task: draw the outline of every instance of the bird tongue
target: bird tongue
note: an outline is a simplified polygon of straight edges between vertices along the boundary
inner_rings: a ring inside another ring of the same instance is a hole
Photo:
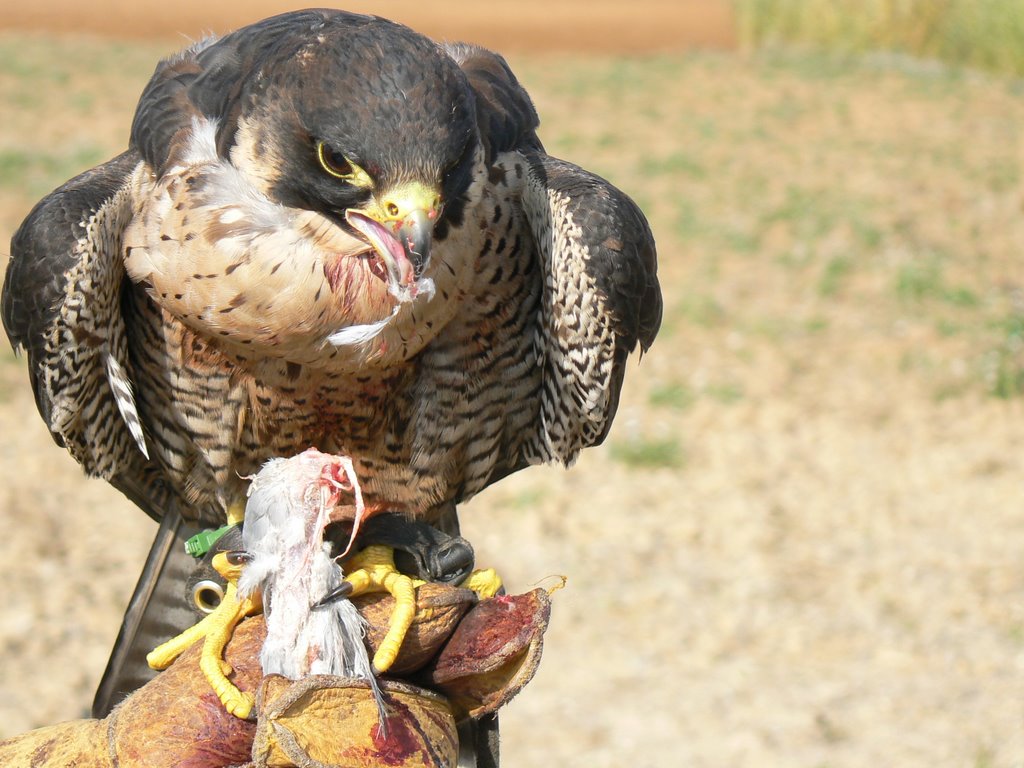
[[[358,211],[350,209],[346,213],[346,221],[359,232],[364,235],[377,252],[388,271],[389,283],[392,293],[412,287],[415,279],[414,267],[407,255],[403,246],[389,229],[374,219]]]
[[[351,209],[346,212],[346,221],[367,239],[378,255],[379,261],[385,269],[388,292],[398,301],[390,316],[374,322],[343,327],[325,339],[332,346],[363,345],[375,338],[398,312],[401,305],[422,297],[428,301],[435,295],[435,283],[428,277],[416,278],[415,269],[403,245],[388,228],[372,218],[358,211]],[[338,271],[325,268],[327,278],[331,283],[333,291],[338,279]]]

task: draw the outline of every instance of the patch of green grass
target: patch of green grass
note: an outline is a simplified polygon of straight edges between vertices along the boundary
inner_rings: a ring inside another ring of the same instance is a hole
[[[948,379],[937,382],[932,390],[932,398],[937,402],[954,399],[967,395],[973,388],[973,384],[965,379]]]
[[[968,326],[966,323],[960,322],[945,317],[941,317],[936,320],[935,327],[936,331],[943,337],[951,337],[959,335],[965,331]]]
[[[843,728],[839,726],[837,722],[823,712],[819,712],[815,718],[815,724],[820,737],[828,744],[837,744],[842,742],[848,740],[849,736]]]
[[[95,145],[82,145],[57,151],[42,153],[33,153],[14,148],[0,148],[0,188],[13,190],[35,196],[42,196],[75,175],[108,159],[106,150]]]
[[[676,302],[669,314],[672,320],[677,320],[705,328],[720,327],[727,320],[727,313],[724,307],[717,299],[710,295],[693,293],[684,296]]]
[[[10,347],[5,343],[0,346],[0,367],[20,367],[24,364],[21,357],[16,354],[11,347]]]
[[[854,216],[850,221],[856,240],[860,247],[867,251],[874,251],[883,243],[883,233],[881,229],[864,216]]]
[[[553,150],[559,153],[570,155],[579,149],[583,144],[583,140],[579,133],[574,131],[564,131],[556,136],[553,141],[549,139],[545,140],[545,144],[551,143]]]
[[[781,314],[760,314],[747,320],[743,324],[743,330],[753,336],[770,341],[774,344],[784,343],[786,339],[793,336],[794,326],[791,318]]]
[[[971,289],[964,286],[946,286],[941,297],[944,301],[955,306],[967,308],[974,308],[980,305],[981,301],[977,293]]]
[[[97,101],[96,94],[89,92],[77,92],[70,95],[67,102],[73,111],[79,114],[86,114],[92,112],[96,105]]]
[[[158,60],[183,47],[186,42],[179,39],[145,43],[113,41],[86,37],[57,37],[46,35],[10,34],[0,37],[0,74],[10,74],[24,80],[57,86],[68,83],[78,74],[124,77],[127,72],[139,71],[148,76],[153,70]]]
[[[768,78],[795,75],[810,82],[833,81],[846,78],[857,73],[863,69],[863,58],[836,51],[824,51],[802,48],[798,50],[788,50],[776,47],[776,43],[768,43],[759,55],[758,60]]]
[[[706,117],[702,117],[697,120],[695,124],[696,131],[702,139],[711,140],[717,138],[719,131],[719,126],[713,119]]]
[[[741,400],[745,393],[742,386],[734,382],[722,382],[707,385],[704,390],[707,395],[713,399],[723,404],[732,404]]]
[[[973,67],[1013,74],[1024,74],[1024,5],[1017,0],[811,0],[737,0],[741,41],[748,49],[794,42],[818,49],[848,54],[871,51],[891,51],[938,59],[955,65]]]
[[[682,382],[674,381],[660,384],[654,387],[649,394],[648,401],[651,406],[683,411],[691,407],[696,400],[696,395],[692,388]]]
[[[942,274],[938,261],[934,259],[915,260],[900,266],[897,270],[895,277],[895,291],[897,296],[901,301],[910,302],[919,302],[940,295],[943,288]]]
[[[509,500],[510,505],[514,508],[519,509],[528,509],[537,507],[541,504],[545,496],[543,490],[539,488],[528,488],[520,491]]]
[[[725,225],[718,230],[717,234],[726,246],[733,251],[741,254],[752,255],[760,251],[762,241],[761,233],[754,228],[750,228],[735,224]]]
[[[933,255],[912,260],[902,265],[897,270],[895,276],[895,293],[901,301],[909,303],[919,303],[929,300],[938,300],[957,307],[972,308],[980,305],[980,299],[974,291],[964,286],[950,285],[944,277],[942,259],[938,256]]]
[[[816,315],[806,319],[803,323],[803,329],[806,334],[814,335],[822,333],[828,330],[830,326],[830,322],[828,318],[824,316]]]
[[[716,220],[713,216],[702,214],[690,199],[680,198],[675,201],[674,232],[682,242],[712,241],[716,252],[721,251],[723,246],[730,251],[747,255],[758,253],[761,246],[761,233],[754,222],[749,224],[742,221],[726,221]]]
[[[985,183],[989,190],[997,194],[1010,192],[1018,187],[1020,183],[1020,171],[1017,164],[1001,162],[992,162],[986,170],[985,175]]]
[[[1013,622],[1006,630],[1006,638],[1015,645],[1024,646],[1024,624],[1018,622]]]
[[[928,376],[933,376],[936,365],[930,353],[925,349],[918,347],[914,347],[902,351],[899,358],[899,370],[904,373],[923,373]]]
[[[1024,313],[1016,313],[995,323],[998,338],[996,343],[982,358],[982,374],[989,394],[998,398],[1007,399],[1024,396]]]
[[[816,244],[837,226],[841,219],[844,201],[838,202],[831,200],[829,191],[808,188],[792,183],[786,186],[785,199],[763,214],[759,224],[760,229],[766,229],[775,224],[784,224],[792,235],[796,248],[781,257],[781,263],[789,267],[803,267],[814,257]]]
[[[996,764],[995,758],[996,756],[994,750],[987,746],[982,746],[977,748],[974,760],[974,768],[993,768]]]
[[[0,74],[11,75],[21,81],[32,82],[39,88],[53,87],[58,88],[66,85],[70,79],[69,58],[52,57],[54,51],[43,45],[5,40],[0,42]]]
[[[706,177],[707,171],[703,163],[686,153],[678,150],[667,155],[661,156],[645,156],[640,163],[640,170],[646,176],[670,175],[674,177],[681,176],[696,179],[702,179]]]
[[[846,255],[833,256],[826,264],[818,283],[818,293],[824,297],[830,297],[839,293],[846,278],[853,271],[854,263],[852,258]]]
[[[659,332],[659,338],[670,338],[679,333],[681,329],[694,328],[711,329],[719,326],[726,321],[726,313],[724,309],[712,296],[701,294],[684,295],[681,299],[667,305]]]
[[[680,468],[686,463],[683,448],[675,438],[656,439],[652,438],[634,438],[629,440],[613,442],[610,449],[611,456],[613,460],[632,468]]]
[[[676,201],[675,209],[674,226],[675,233],[682,242],[692,241],[704,231],[704,226],[693,203],[687,199],[681,198]]]

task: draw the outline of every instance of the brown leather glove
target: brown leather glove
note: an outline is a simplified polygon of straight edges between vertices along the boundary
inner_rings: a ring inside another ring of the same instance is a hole
[[[455,721],[492,712],[514,696],[534,676],[551,605],[545,591],[487,599],[474,605],[472,593],[438,584],[425,584],[418,589],[418,612],[395,666],[400,670],[419,670],[406,681],[381,680],[388,715],[382,732],[375,701],[366,682],[330,676],[314,676],[295,682],[276,676],[262,677],[258,659],[265,633],[262,616],[241,623],[224,653],[233,683],[243,691],[257,692],[256,722],[236,718],[225,711],[198,667],[199,645],[192,647],[164,672],[125,701],[104,720],[82,720],[44,728],[0,742],[0,765],[39,768],[167,768],[184,765],[201,768],[247,765],[270,768],[337,766],[375,768],[379,766],[455,766],[458,750]],[[392,605],[390,596],[374,596],[355,601],[371,626],[368,639],[371,646],[383,636]]]

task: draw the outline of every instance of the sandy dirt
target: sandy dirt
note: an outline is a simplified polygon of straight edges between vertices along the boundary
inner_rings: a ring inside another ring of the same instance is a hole
[[[659,242],[667,318],[653,351],[631,369],[610,444],[587,452],[573,470],[534,468],[500,483],[463,508],[463,522],[482,563],[496,566],[515,590],[564,573],[538,677],[503,714],[504,765],[623,766],[1018,766],[1024,763],[1024,450],[1024,399],[990,395],[999,371],[1023,359],[1014,328],[1024,329],[1021,103],[1017,84],[898,60],[874,59],[862,64],[665,50],[652,57],[614,57],[623,36],[615,33],[586,53],[511,47],[510,62],[535,97],[548,150],[608,176],[643,204]],[[0,363],[0,577],[6,592],[0,623],[0,736],[85,713],[155,526],[101,482],[85,480],[69,457],[51,443],[34,408],[23,364],[3,348]],[[134,102],[155,61],[176,44],[17,33],[1,34],[0,242],[5,242],[33,202],[57,182],[123,147]],[[461,17],[427,14],[418,26],[446,37],[462,37]],[[636,2],[620,10],[621,28],[654,12],[674,4]],[[198,35],[189,21],[168,25]]]

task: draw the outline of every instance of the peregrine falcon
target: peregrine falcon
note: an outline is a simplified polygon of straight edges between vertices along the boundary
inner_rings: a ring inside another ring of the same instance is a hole
[[[280,15],[196,45],[161,62],[140,97],[126,152],[66,183],[36,205],[14,237],[2,297],[2,322],[13,345],[26,351],[36,403],[53,436],[90,474],[107,480],[162,525],[118,643],[137,641],[139,611],[161,599],[155,578],[181,578],[174,541],[197,526],[221,525],[243,511],[248,480],[267,459],[295,455],[310,447],[352,457],[367,506],[453,528],[455,505],[523,466],[547,462],[572,463],[582,448],[602,442],[615,414],[628,354],[652,345],[662,314],[654,241],[644,215],[629,197],[593,173],[544,153],[533,103],[500,55],[469,44],[440,44],[386,19],[331,10],[308,10]],[[166,614],[167,635],[183,620]]]

